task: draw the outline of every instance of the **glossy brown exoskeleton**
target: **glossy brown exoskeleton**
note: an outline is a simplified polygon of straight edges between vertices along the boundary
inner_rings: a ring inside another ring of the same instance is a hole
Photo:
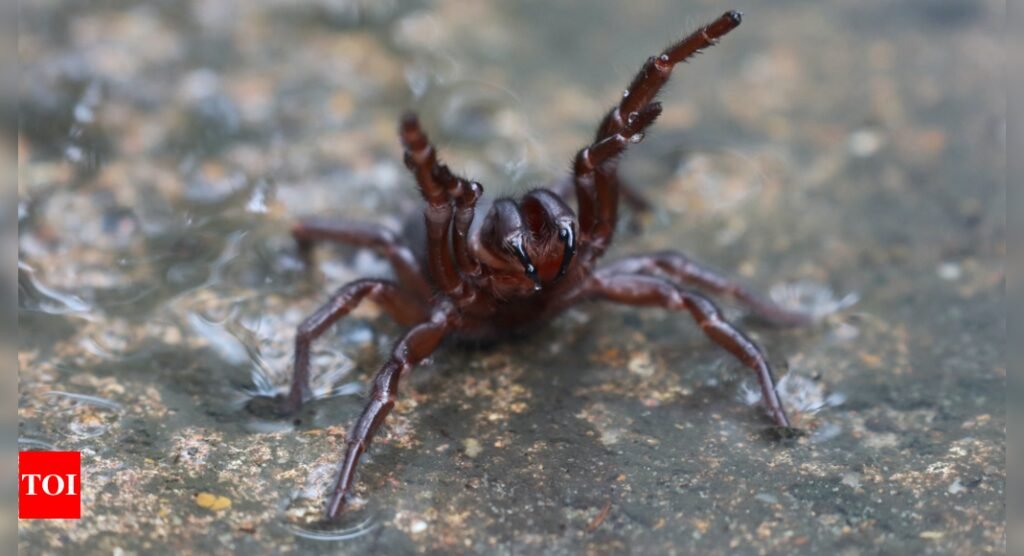
[[[790,425],[777,393],[770,365],[759,347],[725,319],[712,300],[690,288],[731,296],[757,315],[777,324],[792,325],[809,322],[808,316],[783,309],[678,253],[670,251],[627,257],[596,269],[596,263],[612,242],[620,196],[636,198],[617,176],[617,159],[631,143],[638,143],[661,112],[661,105],[652,99],[668,80],[673,67],[707,47],[740,24],[741,14],[732,10],[647,61],[617,104],[604,118],[592,143],[577,154],[570,183],[575,189],[576,211],[553,189],[535,189],[518,200],[506,198],[495,200],[482,222],[474,223],[474,210],[483,192],[481,185],[453,174],[436,156],[436,152],[413,114],[404,116],[399,128],[407,164],[425,201],[426,273],[410,248],[391,231],[379,225],[339,221],[305,220],[292,230],[302,250],[307,252],[316,241],[332,241],[375,249],[392,263],[397,280],[361,279],[344,286],[300,326],[296,336],[293,384],[287,397],[279,400],[283,413],[295,412],[309,396],[310,343],[364,300],[371,299],[398,322],[411,328],[398,342],[374,380],[368,404],[351,430],[341,470],[327,508],[327,518],[334,519],[343,509],[360,457],[394,404],[401,376],[431,354],[446,337],[496,339],[551,318],[580,301],[601,299],[624,304],[688,311],[707,336],[756,372],[765,405],[777,426]]]

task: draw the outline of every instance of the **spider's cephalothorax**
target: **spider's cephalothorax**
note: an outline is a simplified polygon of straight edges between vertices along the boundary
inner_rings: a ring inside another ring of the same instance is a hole
[[[420,260],[392,231],[378,225],[340,221],[307,220],[295,225],[293,233],[304,252],[317,241],[333,241],[376,249],[392,263],[397,280],[363,279],[345,285],[299,327],[296,337],[293,383],[288,396],[281,400],[282,412],[295,412],[309,396],[310,343],[364,300],[370,298],[399,323],[412,327],[398,342],[374,380],[368,404],[350,431],[345,458],[326,512],[330,520],[339,514],[352,487],[357,462],[395,402],[400,376],[431,354],[446,337],[495,339],[552,317],[578,301],[601,299],[619,303],[688,311],[711,340],[723,347],[756,373],[766,407],[777,426],[790,425],[777,393],[769,363],[759,347],[725,319],[712,301],[696,290],[731,296],[755,314],[777,324],[803,324],[809,317],[777,307],[730,280],[674,251],[626,257],[597,269],[595,263],[612,241],[619,198],[638,199],[617,174],[617,160],[629,144],[638,142],[662,110],[653,97],[668,80],[673,67],[711,44],[740,24],[740,13],[729,11],[646,62],[619,102],[602,121],[593,143],[578,152],[569,184],[576,195],[576,212],[554,190],[536,189],[519,200],[497,199],[483,220],[474,226],[474,211],[483,191],[479,184],[454,175],[437,157],[436,152],[413,114],[404,117],[399,128],[406,162],[426,203],[424,214],[427,247],[425,260]]]

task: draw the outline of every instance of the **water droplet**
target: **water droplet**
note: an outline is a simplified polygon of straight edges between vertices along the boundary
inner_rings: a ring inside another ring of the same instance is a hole
[[[779,284],[772,287],[769,293],[771,299],[785,308],[812,315],[816,320],[856,304],[859,300],[859,296],[855,292],[838,299],[832,289],[825,285],[809,280],[801,280],[796,282]]]
[[[737,397],[744,405],[753,406],[760,403],[762,396],[760,390],[754,388],[745,382],[741,384],[737,393]]]
[[[840,392],[836,392],[828,395],[825,400],[825,404],[830,407],[837,407],[841,405],[846,402],[847,398],[846,394]]]
[[[410,68],[405,71],[405,77],[407,85],[415,98],[421,98],[427,91],[431,82],[431,77],[428,72],[417,68]]]
[[[80,123],[87,124],[94,121],[94,112],[89,106],[80,103],[76,105],[73,112],[73,116],[76,121]]]
[[[65,150],[65,155],[68,160],[73,163],[81,163],[84,159],[84,152],[82,148],[76,145],[69,145]]]
[[[378,524],[371,516],[351,527],[335,530],[321,530],[307,529],[291,525],[285,525],[285,529],[294,535],[308,540],[330,542],[342,541],[349,540],[364,536],[377,528]]]
[[[25,446],[52,451],[58,449],[55,445],[43,440],[27,437],[19,437],[18,442],[19,446]]]
[[[68,399],[80,404],[97,407],[119,413],[123,411],[123,406],[118,402],[97,396],[56,390],[49,390],[43,394],[48,397],[54,397]]]
[[[840,435],[842,431],[842,427],[836,423],[826,422],[817,427],[811,435],[811,442],[816,443],[826,442]]]
[[[804,376],[795,373],[791,371],[780,380],[776,386],[780,398],[785,406],[794,411],[805,413],[814,413],[825,407],[824,386]]]
[[[261,181],[254,186],[246,206],[246,210],[251,213],[264,214],[268,212],[268,199],[270,186],[265,182]]]
[[[68,430],[73,436],[81,438],[93,438],[103,435],[110,427],[107,423],[92,414],[72,420],[68,425]]]
[[[23,310],[35,311],[55,315],[79,313],[89,313],[92,309],[91,305],[74,295],[58,291],[42,283],[35,274],[34,269],[19,260],[18,274],[19,306]]]
[[[189,326],[194,334],[203,339],[214,352],[227,363],[234,365],[241,365],[250,361],[249,354],[245,346],[236,335],[227,330],[223,323],[214,322],[205,318],[197,313],[191,312],[186,316]]]
[[[293,331],[303,317],[300,310],[291,318],[274,321],[261,320],[251,328],[234,319],[228,321],[223,325],[222,334],[229,336],[245,350],[245,357],[252,366],[250,373],[251,384],[237,392],[235,403],[240,406],[255,397],[271,398],[288,392],[291,385],[292,350],[284,345],[288,342],[275,335],[282,327]],[[353,361],[340,351],[321,349],[311,353],[310,384],[314,400],[348,394],[361,389],[361,385],[343,384],[336,386],[354,367]],[[274,342],[283,342],[280,346]]]

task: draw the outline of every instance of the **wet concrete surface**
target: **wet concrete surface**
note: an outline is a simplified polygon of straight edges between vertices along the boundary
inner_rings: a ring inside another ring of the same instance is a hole
[[[335,288],[359,276],[388,274],[387,265],[367,252],[318,249],[316,271],[305,270],[287,231],[299,215],[320,214],[378,221],[396,228],[420,206],[394,136],[399,113],[416,108],[453,167],[481,181],[489,194],[515,194],[558,177],[648,54],[723,11],[712,3],[520,2],[320,2],[28,3],[21,8],[19,420],[21,448],[83,451],[83,518],[79,521],[21,521],[18,548],[22,554],[289,553],[985,554],[1005,552],[1004,149],[1003,91],[990,85],[1000,68],[1000,2],[817,3],[736,4],[746,15],[743,26],[677,72],[661,98],[667,110],[644,142],[631,150],[622,169],[656,204],[653,214],[627,215],[611,257],[673,246],[737,275],[781,301],[821,312],[820,323],[798,331],[743,325],[768,351],[799,435],[779,435],[757,404],[755,379],[680,314],[597,305],[577,307],[529,337],[474,351],[448,347],[407,378],[399,403],[363,464],[354,507],[333,527],[318,522],[348,427],[362,407],[363,386],[401,330],[368,304],[315,344],[316,400],[294,420],[267,419],[246,409],[252,398],[280,393],[287,385],[294,328]]]

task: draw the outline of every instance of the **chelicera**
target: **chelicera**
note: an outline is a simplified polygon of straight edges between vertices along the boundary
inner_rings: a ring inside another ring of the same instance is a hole
[[[759,346],[726,320],[713,302],[699,291],[730,296],[757,316],[779,325],[807,324],[809,316],[782,308],[677,252],[669,251],[626,257],[599,268],[595,265],[612,242],[620,198],[636,197],[617,176],[617,160],[630,144],[639,142],[661,112],[661,105],[653,99],[669,78],[673,67],[711,45],[741,23],[741,13],[730,11],[653,57],[649,58],[615,107],[603,119],[592,143],[578,152],[567,189],[575,191],[576,211],[553,189],[534,189],[519,199],[496,199],[481,222],[473,218],[484,191],[480,184],[456,175],[444,165],[414,115],[403,116],[399,129],[405,160],[425,201],[426,261],[417,260],[413,250],[389,229],[374,224],[314,219],[299,222],[292,231],[305,255],[318,241],[329,241],[375,249],[390,261],[397,280],[361,279],[345,285],[299,326],[295,341],[293,380],[288,396],[278,399],[281,413],[294,413],[311,395],[309,380],[311,343],[364,300],[371,300],[399,323],[411,327],[397,343],[373,381],[369,401],[349,433],[345,456],[326,511],[328,520],[339,516],[351,491],[358,462],[396,401],[401,377],[436,350],[445,338],[496,340],[551,318],[580,301],[596,300],[688,312],[708,337],[756,373],[765,407],[776,425],[788,428],[789,421],[776,389],[770,364]]]

